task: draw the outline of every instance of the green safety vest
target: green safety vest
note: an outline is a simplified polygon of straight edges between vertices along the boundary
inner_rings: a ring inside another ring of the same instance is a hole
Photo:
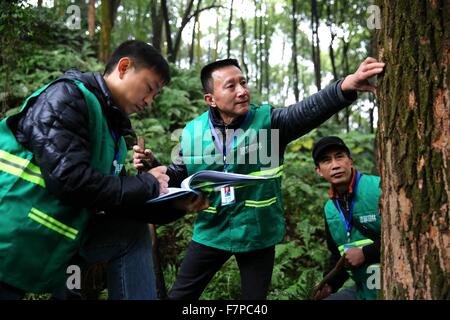
[[[355,191],[352,220],[357,220],[361,225],[376,234],[381,234],[381,218],[378,208],[379,199],[381,194],[380,183],[380,178],[376,176],[362,175]],[[365,236],[353,225],[350,235],[350,242],[347,238],[346,227],[343,221],[341,214],[332,200],[330,198],[325,205],[325,214],[331,235],[342,256],[346,247],[362,247],[373,243],[373,241]],[[370,265],[366,264],[354,269],[347,269],[356,285],[356,293],[357,299],[364,299],[368,300],[377,298],[378,290],[373,286],[375,282],[371,280],[375,273],[373,268],[379,268],[379,264]],[[368,279],[370,283],[368,288]]]
[[[15,115],[4,119],[0,123],[0,281],[29,292],[41,293],[48,292],[63,285],[69,261],[79,249],[85,228],[92,213],[86,209],[76,209],[63,203],[46,189],[45,181],[32,153],[19,144],[7,123]],[[66,78],[54,81],[72,81],[83,93],[88,108],[91,160],[91,167],[106,175],[117,174],[119,170],[111,171],[116,151],[116,146],[98,100],[80,81]],[[116,170],[123,165],[127,151],[124,138],[120,137],[118,141],[118,154],[115,165]],[[35,102],[37,98],[52,82],[33,93],[25,102],[18,114],[24,113]]]
[[[222,207],[220,190],[209,190],[208,196],[210,207],[198,213],[194,225],[193,240],[204,245],[232,252],[246,252],[265,248],[280,242],[283,238],[285,229],[281,195],[281,178],[283,167],[281,158],[278,166],[268,159],[272,156],[271,139],[271,105],[265,105],[257,106],[251,105],[248,117],[236,136],[227,155],[227,172],[254,175],[264,175],[270,177],[266,182],[255,185],[235,187],[235,203]],[[193,174],[201,170],[224,171],[223,155],[215,146],[209,120],[209,111],[201,115],[187,124],[182,133],[181,144],[183,159],[189,175]],[[279,157],[278,150],[273,156]]]

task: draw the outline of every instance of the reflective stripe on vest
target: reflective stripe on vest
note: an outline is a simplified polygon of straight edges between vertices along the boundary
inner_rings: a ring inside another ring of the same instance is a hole
[[[364,239],[356,241],[347,243],[339,246],[338,248],[342,257],[344,253],[345,246],[348,246],[361,248],[367,245],[369,245],[373,243],[373,241],[369,239]]]
[[[275,197],[265,200],[258,201],[252,200],[245,200],[245,206],[252,207],[266,207],[271,205],[277,202],[277,197]]]
[[[0,170],[5,172],[16,176],[27,181],[38,185],[45,188],[45,183],[42,177],[41,173],[40,168],[33,164],[28,160],[17,156],[7,152],[3,150],[0,150]]]
[[[203,210],[203,212],[212,213],[214,214],[217,213],[217,209],[214,207],[208,207],[207,209]]]
[[[66,225],[44,213],[35,208],[32,208],[28,216],[31,219],[69,238],[75,240],[78,234],[78,230],[77,230]]]

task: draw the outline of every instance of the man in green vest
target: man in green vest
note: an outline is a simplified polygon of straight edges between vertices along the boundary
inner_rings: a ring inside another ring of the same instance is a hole
[[[149,108],[155,96],[170,79],[169,63],[152,47],[142,41],[125,41],[115,50],[106,66],[104,74],[70,70],[60,78],[39,90],[29,97],[18,114],[4,119],[0,123],[0,299],[20,299],[25,292],[46,293],[65,285],[65,279],[80,268],[68,265],[77,253],[89,263],[106,262],[108,293],[110,299],[151,299],[156,297],[151,255],[151,243],[147,223],[157,220],[156,213],[161,210],[146,206],[146,201],[167,191],[169,178],[166,174],[166,167],[160,166],[134,177],[125,176],[124,163],[127,151],[124,136],[131,134],[132,130],[128,115]],[[71,282],[76,286],[78,281]]]
[[[331,252],[326,275],[336,266],[341,256],[344,256],[345,262],[335,275],[317,291],[316,299],[346,300],[363,299],[377,299],[379,280],[380,242],[381,222],[378,205],[381,192],[380,185],[380,177],[364,174],[355,169],[353,163],[349,149],[339,137],[333,136],[321,138],[314,146],[312,154],[317,174],[330,183],[330,197],[325,206],[325,228],[328,248]],[[349,277],[353,279],[355,286],[338,291]]]
[[[257,105],[251,104],[249,86],[236,59],[228,59],[216,61],[202,68],[201,77],[205,101],[210,109],[187,124],[182,132],[179,156],[167,170],[172,186],[178,186],[183,179],[201,170],[213,170],[252,175],[265,175],[268,179],[264,183],[244,187],[212,189],[208,196],[210,207],[198,214],[195,221],[193,235],[174,285],[169,295],[169,299],[198,299],[213,276],[231,256],[235,256],[240,270],[242,299],[265,299],[270,285],[274,261],[275,245],[283,239],[285,230],[281,191],[281,177],[283,170],[284,152],[287,144],[312,130],[343,108],[351,104],[357,97],[356,91],[375,91],[367,79],[381,72],[385,64],[368,57],[356,72],[304,100],[286,108],[273,108],[270,104]],[[147,151],[135,146],[134,163],[137,168],[141,167],[140,160],[149,156]]]

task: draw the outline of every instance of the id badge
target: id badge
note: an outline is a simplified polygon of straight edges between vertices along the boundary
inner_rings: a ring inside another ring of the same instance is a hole
[[[221,188],[221,205],[224,206],[229,205],[235,203],[235,200],[234,187],[230,186],[226,186]]]

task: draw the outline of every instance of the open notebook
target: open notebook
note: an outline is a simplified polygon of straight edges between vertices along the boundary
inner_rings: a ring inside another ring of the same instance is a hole
[[[200,191],[205,191],[213,189],[218,190],[225,186],[233,186],[254,184],[268,179],[267,177],[261,176],[256,176],[232,173],[228,173],[209,170],[202,170],[190,176],[183,180],[179,188],[170,187],[168,193],[162,194],[158,197],[146,202],[149,203],[153,203],[186,196],[193,194],[200,194]]]

